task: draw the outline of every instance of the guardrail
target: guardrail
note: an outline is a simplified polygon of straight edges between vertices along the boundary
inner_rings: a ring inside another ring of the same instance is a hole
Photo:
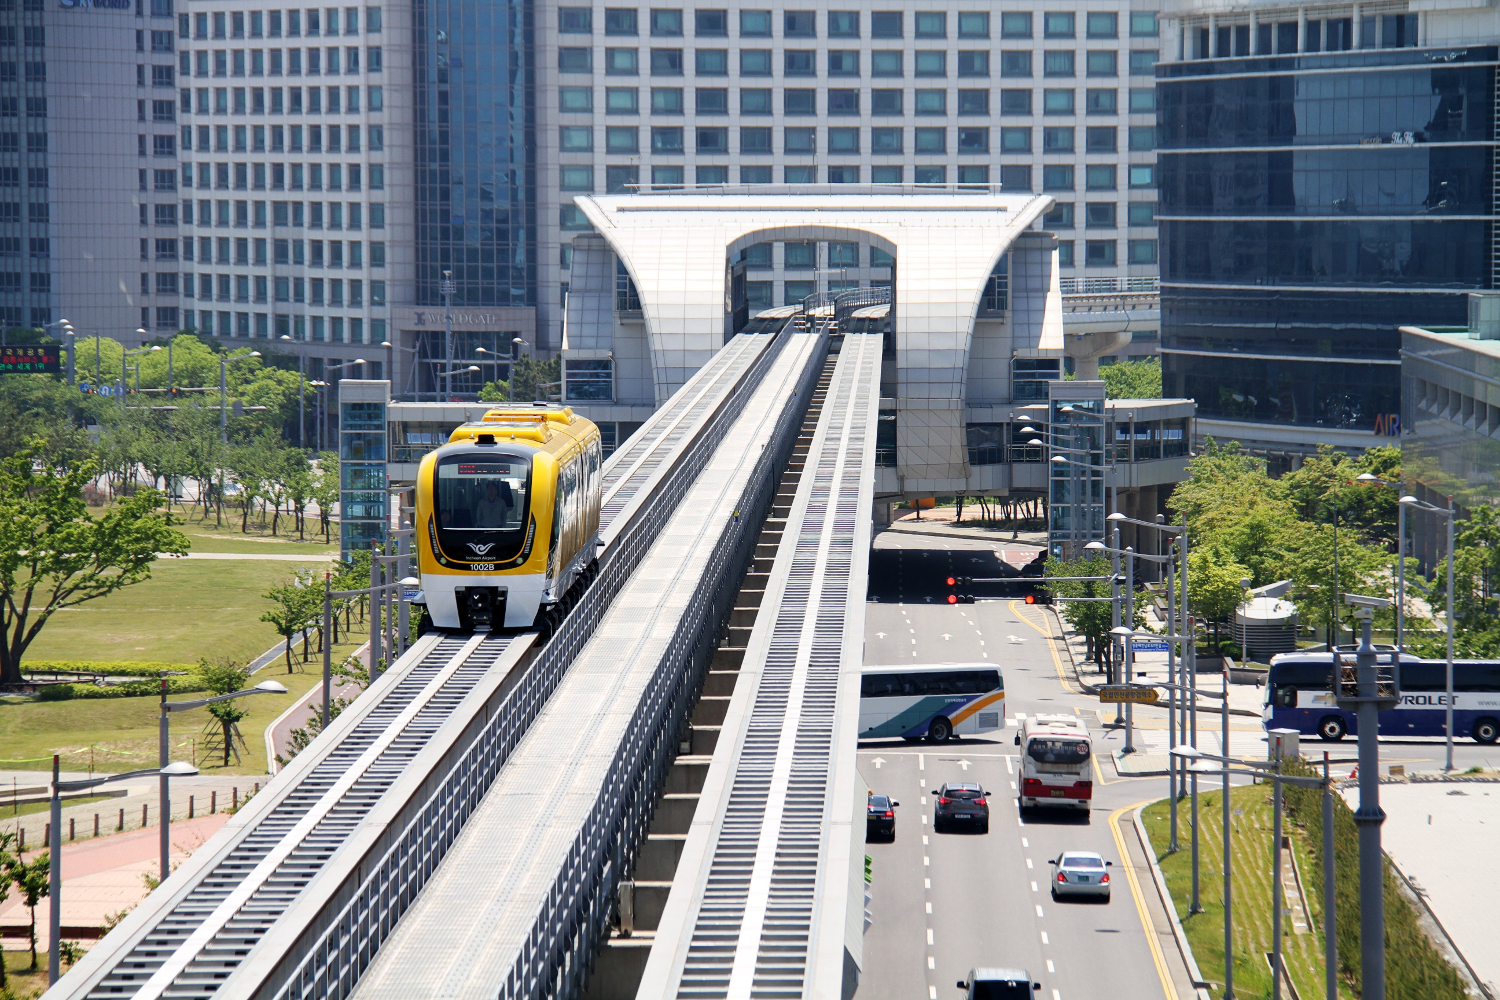
[[[1119,293],[1159,293],[1160,277],[1101,277],[1071,278],[1065,277],[1060,279],[1061,294],[1065,296],[1078,295],[1093,295]]]

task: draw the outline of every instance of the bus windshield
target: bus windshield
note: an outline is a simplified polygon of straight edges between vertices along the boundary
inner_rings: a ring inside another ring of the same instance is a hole
[[[1027,754],[1032,760],[1042,763],[1077,764],[1086,760],[1089,755],[1089,745],[1086,741],[1046,737],[1032,738],[1027,745]]]

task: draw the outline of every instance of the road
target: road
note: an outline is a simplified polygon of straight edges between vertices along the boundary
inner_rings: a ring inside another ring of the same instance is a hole
[[[867,608],[866,663],[991,660],[1000,665],[1005,682],[1007,731],[988,738],[967,738],[941,748],[898,741],[864,741],[860,750],[861,771],[872,787],[900,801],[895,842],[866,845],[873,861],[872,924],[865,938],[860,998],[960,997],[955,984],[975,965],[1019,966],[1044,986],[1040,996],[1061,1000],[1106,997],[1128,1000],[1170,998],[1120,862],[1121,848],[1108,820],[1113,812],[1165,793],[1161,778],[1126,781],[1096,772],[1096,797],[1090,813],[1019,816],[1014,797],[1019,763],[1012,737],[1017,716],[1042,712],[1080,712],[1095,730],[1097,701],[1070,693],[1042,633],[1022,619],[1039,613],[1011,600],[982,600],[972,605],[946,605],[947,575],[999,575],[995,549],[1016,544],[884,534],[877,536],[871,571],[871,602]],[[1054,902],[1049,895],[1049,861],[1065,849],[1092,849],[1117,862],[1111,902]],[[933,790],[948,780],[980,781],[990,794],[991,822],[988,834],[932,832]]]

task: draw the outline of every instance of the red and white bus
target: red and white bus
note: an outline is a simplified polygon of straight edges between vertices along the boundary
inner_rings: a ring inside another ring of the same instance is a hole
[[[1088,810],[1092,795],[1091,758],[1091,739],[1083,719],[1069,715],[1038,715],[1023,720],[1015,742],[1022,747],[1019,804],[1021,810],[1034,807],[1061,807]]]

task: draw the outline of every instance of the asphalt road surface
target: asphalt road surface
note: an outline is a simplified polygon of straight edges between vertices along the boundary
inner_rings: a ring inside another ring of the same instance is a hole
[[[1160,1000],[1173,997],[1165,964],[1177,959],[1153,946],[1141,891],[1155,893],[1149,882],[1132,881],[1121,862],[1124,846],[1111,818],[1119,818],[1124,836],[1133,837],[1128,809],[1167,794],[1164,777],[1120,778],[1109,756],[1124,745],[1124,730],[1111,726],[1115,713],[1079,692],[1044,637],[1054,628],[1041,611],[1005,594],[1005,586],[977,586],[977,604],[947,605],[947,576],[1011,576],[998,554],[1024,548],[1017,543],[881,532],[872,549],[864,660],[869,665],[992,660],[1000,667],[1006,690],[1004,731],[937,746],[893,740],[861,741],[860,770],[870,788],[899,800],[895,841],[866,844],[873,863],[871,925],[865,936],[859,1000],[959,998],[957,984],[973,966],[1013,966],[1029,970],[1044,1000]],[[1014,798],[1020,759],[1014,741],[1017,718],[1040,713],[1077,713],[1085,719],[1095,740],[1094,797],[1087,816],[1045,812],[1020,818]],[[1110,902],[1051,900],[1048,861],[1066,849],[1093,850],[1114,861]],[[991,793],[989,833],[933,832],[933,792],[947,780],[979,781]],[[1381,762],[1428,770],[1442,765],[1442,740],[1381,740]],[[1234,754],[1249,757],[1265,755],[1260,719],[1238,716],[1231,720]],[[1496,750],[1465,740],[1455,745],[1457,767],[1496,763]],[[1165,711],[1137,709],[1137,747],[1166,729]],[[1356,756],[1355,740],[1330,745],[1307,737],[1304,752],[1314,757],[1329,748],[1337,759]],[[1199,716],[1200,733],[1218,734],[1219,716]]]

